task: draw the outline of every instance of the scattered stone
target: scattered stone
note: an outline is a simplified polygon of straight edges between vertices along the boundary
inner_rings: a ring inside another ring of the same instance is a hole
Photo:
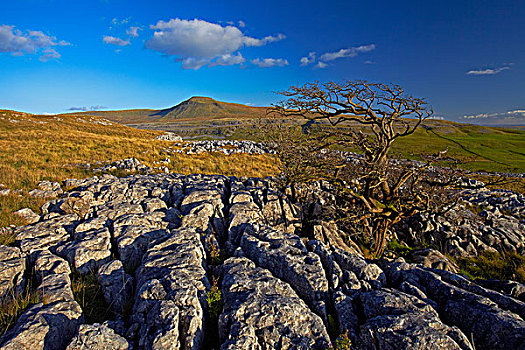
[[[411,257],[413,262],[416,263],[421,264],[426,267],[432,268],[439,269],[456,273],[460,272],[458,266],[445,256],[438,251],[431,249],[422,249],[420,250],[415,250],[411,252]]]
[[[213,140],[209,141],[205,140],[193,141],[180,142],[169,148],[162,150],[167,153],[173,153],[196,154],[207,152],[211,152],[222,153],[227,155],[239,153],[258,154],[275,154],[275,151],[263,144],[250,141],[224,140]]]
[[[156,139],[158,140],[169,141],[173,141],[182,142],[182,137],[174,133],[170,132],[166,132],[165,134],[157,136]]]
[[[64,349],[77,330],[79,325],[83,323],[83,312],[78,303],[74,300],[69,275],[71,271],[67,262],[45,250],[35,252],[35,276],[41,284],[37,289],[42,302],[31,306],[20,316],[14,328],[5,334],[1,340],[1,349]]]
[[[326,303],[328,288],[328,282],[319,256],[308,251],[298,236],[290,234],[267,227],[256,227],[250,226],[244,231],[240,245],[246,257],[253,261],[259,266],[269,270],[276,277],[290,284],[297,294],[311,306],[318,315],[327,320]]]
[[[16,245],[19,246],[23,253],[27,253],[29,254],[35,251],[48,248],[53,250],[60,245],[68,241],[74,229],[78,223],[78,218],[77,214],[63,215],[56,214],[55,216],[49,217],[44,216],[40,222],[26,226],[15,228],[16,240]]]
[[[13,247],[9,247],[0,245],[0,300],[4,300],[4,298],[11,298],[19,294],[24,290],[26,283],[24,276],[26,265],[26,260],[19,248]]]
[[[108,228],[104,228],[96,230],[84,231],[75,233],[73,240],[62,245],[56,249],[57,254],[67,259],[75,268],[80,274],[86,274],[90,272],[95,271],[103,264],[110,260],[111,252],[111,245],[110,241],[111,237]]]
[[[37,185],[38,187],[39,188],[33,190],[28,193],[30,197],[50,198],[60,196],[63,192],[63,191],[59,183],[57,182],[46,181],[42,181]]]
[[[86,198],[78,197],[70,197],[63,201],[63,202],[60,206],[60,208],[64,213],[69,214],[76,214],[81,218],[85,218],[86,214],[90,211],[90,200]],[[90,193],[92,192],[87,192]]]
[[[30,306],[20,317],[14,328],[2,337],[0,348],[8,350],[33,349],[59,350],[65,348],[76,331],[78,326],[83,322],[82,311],[78,303],[74,302],[58,302],[47,304],[40,303]]]
[[[512,297],[525,302],[525,285],[515,281],[486,280],[478,279],[474,281],[480,285],[486,288],[501,292],[509,295]]]
[[[245,258],[229,258],[222,267],[223,280],[222,287],[224,295],[224,310],[220,317],[219,324],[220,337],[224,342],[221,349],[305,349],[326,349],[330,341],[324,325],[320,317],[313,313],[297,295],[289,285],[275,277],[267,270],[255,267],[254,263]]]
[[[421,264],[407,264],[402,260],[365,260],[355,245],[340,238],[344,235],[335,223],[316,220],[304,231],[300,221],[333,210],[329,184],[320,182],[310,185],[312,204],[292,206],[285,194],[277,191],[273,180],[228,178],[224,176],[151,174],[119,178],[109,175],[80,180],[66,180],[63,186],[72,190],[45,204],[38,222],[26,226],[1,230],[0,234],[16,234],[15,247],[0,247],[0,294],[20,293],[24,289],[28,275],[37,285],[32,287],[40,302],[27,308],[10,331],[0,341],[4,349],[28,348],[47,349],[106,348],[129,349],[133,343],[140,349],[197,349],[209,346],[224,349],[252,348],[271,349],[326,349],[330,341],[326,329],[335,324],[341,334],[347,330],[355,349],[518,349],[525,346],[525,286],[513,281],[470,281],[455,272],[456,268],[443,254],[431,249],[414,251],[412,259]],[[500,246],[519,253],[523,248],[522,197],[508,192],[466,193],[467,200],[483,206],[479,215],[467,209],[451,210],[446,217],[418,216],[403,223],[392,233],[405,242],[425,232],[435,242],[445,242],[445,252],[467,255]],[[74,301],[71,285],[71,266],[81,273],[98,270],[98,281],[116,320],[85,326],[80,305]],[[223,305],[219,318],[219,340],[213,342],[212,321],[207,298],[212,278],[218,278]],[[41,185],[38,191],[60,191],[55,183]],[[124,167],[137,168],[136,161],[128,161]],[[501,199],[494,200],[486,193],[497,193]],[[127,310],[128,305],[134,307],[130,316]],[[299,237],[305,231],[308,237]]]
[[[345,251],[335,248],[333,251],[333,256],[335,260],[342,269],[352,272],[358,279],[369,283],[376,287],[380,287],[386,285],[386,277],[383,271],[377,265],[372,263],[368,264],[362,257],[350,254]]]
[[[98,272],[98,279],[102,289],[106,302],[114,313],[122,315],[127,305],[131,300],[133,288],[133,278],[125,272],[121,261],[117,260],[114,260],[101,266]]]
[[[439,320],[435,313],[408,313],[398,316],[391,315],[373,318],[361,326],[359,340],[356,348],[363,349],[444,349],[470,350],[473,349],[465,335],[458,330],[448,327]]]
[[[131,344],[123,337],[115,333],[115,331],[105,325],[96,323],[91,325],[87,324],[81,325],[77,333],[69,344],[66,350],[84,350],[88,349],[93,350],[125,350],[132,349]]]
[[[345,243],[343,239],[346,235],[345,233],[339,230],[335,222],[322,222],[318,225],[314,225],[313,230],[315,239],[319,240],[329,246],[332,246],[348,252],[349,253],[354,255],[358,255],[362,256],[360,248],[353,242],[349,240],[349,244]]]
[[[168,239],[151,242],[136,273],[137,283],[137,296],[133,310],[132,323],[138,324],[139,332],[139,347],[150,348],[157,345],[162,349],[174,348],[193,349],[199,349],[204,339],[204,311],[206,307],[206,292],[210,287],[204,267],[206,258],[199,234],[194,228],[186,227],[180,229],[172,230]]]
[[[118,170],[122,170],[131,173],[135,172],[142,173],[151,173],[152,169],[144,164],[140,163],[140,161],[135,158],[127,158],[125,159],[116,161],[102,167],[97,168],[93,169],[93,173],[102,173],[114,171]]]
[[[56,192],[59,194],[63,193],[61,188],[60,183],[56,182],[46,181],[41,181],[37,186],[39,187],[37,188],[43,191],[49,191]]]
[[[28,224],[32,224],[38,222],[40,219],[40,215],[36,214],[32,209],[28,208],[24,208],[12,213],[24,219]]]

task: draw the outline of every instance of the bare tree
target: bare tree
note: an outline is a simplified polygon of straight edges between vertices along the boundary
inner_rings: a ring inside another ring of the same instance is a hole
[[[314,134],[310,134],[304,131],[306,127],[299,124],[294,120],[280,118],[271,109],[267,115],[259,120],[258,126],[255,135],[269,147],[275,151],[279,158],[280,182],[281,190],[290,189],[292,202],[297,202],[297,184],[303,184],[312,181],[326,178],[326,176],[334,166],[335,162],[333,158],[322,152],[332,144],[328,139],[329,133],[318,132]]]
[[[357,150],[363,157],[354,162],[346,162],[333,164],[330,180],[336,185],[342,196],[347,197],[354,205],[353,215],[349,213],[347,218],[360,226],[364,230],[365,236],[371,238],[373,256],[378,257],[383,253],[389,228],[402,219],[428,208],[434,199],[431,194],[424,190],[440,180],[430,178],[426,167],[415,166],[411,163],[395,165],[389,162],[388,155],[393,142],[397,139],[411,135],[420,125],[422,121],[432,115],[433,111],[424,100],[408,95],[399,85],[374,83],[363,81],[347,81],[342,83],[330,82],[321,84],[317,82],[293,87],[279,93],[288,98],[272,108],[270,112],[283,118],[301,117],[310,120],[318,120],[334,128],[331,135],[331,144],[335,144],[347,149]],[[426,175],[422,176],[424,169]]]

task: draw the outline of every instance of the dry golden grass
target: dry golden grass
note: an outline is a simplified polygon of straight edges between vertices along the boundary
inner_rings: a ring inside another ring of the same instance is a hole
[[[37,116],[9,111],[0,111],[0,183],[11,189],[32,190],[41,180],[61,181],[67,178],[84,178],[94,175],[80,166],[87,163],[93,165],[98,162],[104,163],[126,158],[134,157],[150,167],[167,156],[162,150],[172,143],[154,139],[163,132],[133,129],[119,124],[109,122],[105,119],[83,115]],[[187,174],[194,173],[236,175],[235,176],[263,176],[275,175],[278,171],[275,159],[265,156],[241,154],[227,156],[222,154],[210,154],[190,155],[176,154],[171,156],[171,162],[168,166],[171,172]],[[38,208],[42,201],[12,195],[0,198],[0,226],[24,224],[21,220],[12,216],[12,212],[23,207]]]
[[[16,226],[20,226],[28,223],[21,217],[17,215],[12,215],[12,212],[22,208],[29,208],[38,213],[39,209],[47,200],[43,198],[35,198],[24,195],[21,196],[12,194],[7,196],[0,196],[0,227],[5,227],[13,225]],[[0,234],[0,245],[9,245],[15,237],[5,237]]]
[[[171,172],[186,174],[204,173],[205,174],[219,174],[231,176],[262,177],[270,176],[278,174],[278,161],[274,158],[265,155],[233,154],[228,156],[218,153],[201,153],[203,154],[186,155],[178,154],[172,155],[171,162],[168,166]]]
[[[38,303],[40,301],[40,297],[36,291],[32,290],[29,285],[22,294],[16,295],[12,292],[1,300],[0,301],[0,337],[4,335],[8,330],[14,326],[16,321],[21,314],[26,310],[28,306]]]

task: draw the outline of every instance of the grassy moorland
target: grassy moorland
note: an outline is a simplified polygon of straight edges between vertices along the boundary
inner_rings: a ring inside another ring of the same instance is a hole
[[[25,207],[37,209],[45,200],[29,198],[24,193],[32,189],[42,180],[60,181],[69,178],[81,178],[93,175],[83,165],[88,163],[92,165],[133,157],[150,167],[167,156],[162,150],[171,143],[154,139],[163,132],[140,130],[117,124],[101,118],[82,115],[54,116],[38,116],[9,111],[0,111],[0,185],[11,190],[22,190],[21,195],[15,194],[0,197],[0,227],[23,224],[19,219],[11,215],[12,211]],[[167,165],[171,172],[187,174],[196,173],[233,175],[240,176],[268,176],[277,173],[276,161],[265,156],[240,154],[228,156],[217,154],[209,154],[189,155],[175,154],[170,156],[171,162]]]
[[[54,116],[38,116],[9,111],[0,111],[0,184],[10,189],[30,190],[41,180],[59,180],[92,176],[90,172],[80,165],[88,163],[95,164],[133,157],[150,166],[164,158],[162,150],[169,143],[153,140],[161,131],[135,129],[100,118],[83,114],[74,114]],[[448,149],[446,156],[449,161],[439,162],[440,166],[456,164],[462,169],[525,173],[525,130],[493,128],[442,121],[429,120],[411,136],[399,140],[392,146],[392,157],[427,160],[440,151]],[[168,166],[170,171],[187,174],[196,173],[221,174],[243,176],[265,176],[277,174],[278,169],[275,160],[265,156],[208,154],[190,155],[174,154]],[[157,113],[157,117],[174,120],[178,118],[193,119],[201,110],[211,112],[221,108],[223,114],[232,111],[245,113],[246,118],[230,138],[254,138],[253,115],[261,112],[259,108],[222,103],[209,99],[197,98],[186,102],[174,108]],[[36,209],[43,203],[43,199],[35,199],[22,195],[12,194],[0,197],[0,227],[12,224],[22,224],[19,219],[7,214],[23,206]],[[524,179],[506,187],[523,193],[525,187]],[[294,120],[292,124],[299,125],[302,120]]]
[[[46,200],[28,197],[27,191],[33,189],[42,180],[60,181],[69,178],[82,178],[94,175],[83,166],[88,163],[92,166],[125,158],[133,157],[152,167],[167,156],[163,149],[169,146],[169,142],[154,140],[162,131],[134,129],[99,117],[82,114],[51,116],[30,115],[11,111],[0,111],[0,185],[0,189],[22,190],[0,198],[0,227],[25,224],[21,219],[11,213],[26,206],[37,211]],[[424,126],[412,135],[400,140],[393,145],[392,156],[397,157],[425,160],[443,150],[448,149],[446,156],[450,160],[440,164],[447,165],[457,162],[460,167],[471,170],[510,172],[525,172],[525,130],[492,128],[439,121],[426,121]],[[267,156],[238,154],[227,156],[218,153],[190,155],[171,154],[168,166],[171,172],[187,174],[198,173],[263,177],[278,174],[278,160]],[[463,270],[474,277],[523,278],[524,261],[522,257],[511,259],[502,254],[494,256],[484,256],[458,261]],[[246,118],[233,132],[229,138],[254,138],[259,131],[254,126],[254,119]],[[182,116],[175,109],[154,117],[176,119]],[[505,186],[524,193],[525,180]],[[198,112],[195,108],[186,106],[193,116]],[[0,314],[0,318],[14,319],[10,314]],[[0,234],[0,244],[9,244],[3,238]],[[292,124],[298,125],[303,122],[295,119]],[[33,297],[27,293],[27,301]],[[216,125],[221,128],[220,120]]]
[[[411,136],[401,139],[393,145],[393,152],[405,157],[424,160],[428,156],[443,150],[448,149],[446,157],[457,160],[461,168],[470,170],[508,172],[521,173],[525,172],[525,130],[486,127],[441,121],[437,123],[427,122]]]
[[[485,127],[439,120],[426,120],[416,133],[408,137],[400,139],[393,144],[392,155],[397,157],[424,160],[448,148],[447,157],[457,162],[461,168],[471,170],[525,173],[525,130]],[[92,114],[120,123],[144,129],[173,131],[185,136],[206,135],[210,137],[237,139],[257,138],[257,126],[259,118],[264,118],[268,109],[264,107],[255,107],[218,101],[205,97],[193,97],[171,108],[160,110],[145,109],[141,110],[99,111],[82,113],[83,117]],[[290,125],[298,126],[304,123],[304,119],[298,118],[285,121]],[[361,127],[357,123],[350,122],[342,126],[352,128]]]

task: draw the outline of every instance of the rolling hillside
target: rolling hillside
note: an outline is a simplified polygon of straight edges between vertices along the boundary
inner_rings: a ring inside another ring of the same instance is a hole
[[[22,223],[21,219],[10,213],[26,206],[36,210],[43,203],[42,199],[28,197],[27,192],[34,188],[41,180],[61,181],[67,178],[83,178],[93,176],[87,165],[97,167],[109,162],[132,157],[149,166],[153,166],[166,158],[166,153],[162,150],[171,143],[154,139],[163,132],[131,128],[102,118],[85,115],[35,115],[7,110],[0,110],[0,191],[7,189],[9,193],[0,196],[0,227]],[[189,174],[193,173],[216,174],[223,174],[239,176],[267,176],[277,174],[276,159],[262,155],[237,154],[228,156],[219,154],[204,154],[188,155],[176,153],[171,155],[168,167],[170,172]]]
[[[525,130],[488,127],[442,120],[429,119],[425,121],[416,133],[406,138],[401,139],[393,145],[392,155],[396,157],[424,160],[440,151],[448,149],[448,156],[452,162],[458,162],[462,168],[473,170],[525,173]],[[134,110],[86,112],[79,115],[93,115],[140,129],[162,130],[175,132],[186,138],[203,137],[223,139],[257,139],[257,120],[265,116],[267,107],[251,107],[240,104],[221,102],[208,97],[193,97],[171,108],[160,110],[144,109]],[[347,122],[342,127],[353,128],[362,127],[356,122]],[[298,118],[287,122],[298,126],[304,123],[304,119]]]
[[[128,125],[153,124],[161,124],[173,122],[187,121],[199,121],[239,119],[249,119],[263,117],[266,111],[266,107],[252,107],[240,104],[221,102],[208,97],[200,97],[196,96],[184,101],[173,107],[160,110],[142,109],[115,111],[92,111],[72,114],[90,115],[102,117],[112,121]]]

